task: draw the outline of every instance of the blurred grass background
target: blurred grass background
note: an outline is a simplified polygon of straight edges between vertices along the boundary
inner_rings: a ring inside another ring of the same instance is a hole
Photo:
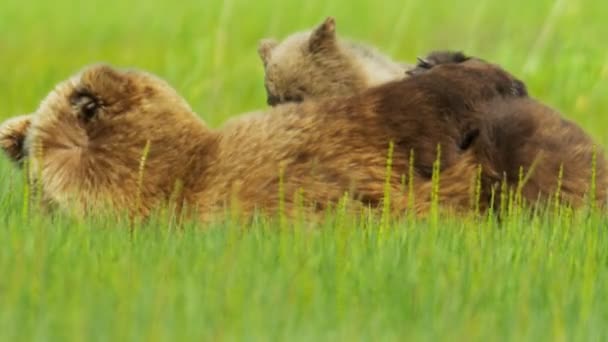
[[[263,70],[256,52],[258,39],[269,36],[281,38],[293,32],[315,26],[329,15],[336,16],[339,34],[371,43],[397,59],[412,60],[434,49],[460,49],[499,63],[526,81],[534,96],[554,106],[578,122],[606,144],[602,128],[607,127],[605,94],[608,89],[608,49],[605,44],[608,28],[603,21],[608,7],[603,1],[583,0],[531,1],[515,0],[510,2],[437,0],[430,2],[418,0],[372,2],[359,0],[290,2],[267,0],[253,2],[244,0],[163,2],[138,0],[127,2],[112,0],[92,4],[63,0],[35,3],[25,9],[21,1],[4,0],[0,8],[0,61],[4,68],[0,82],[0,100],[2,117],[33,110],[54,84],[88,64],[99,61],[147,69],[169,80],[210,124],[217,126],[231,115],[265,106],[262,82]]]
[[[426,221],[395,223],[382,238],[375,222],[361,222],[349,217],[334,217],[315,232],[302,229],[283,231],[264,219],[247,228],[226,223],[213,227],[192,227],[181,232],[172,231],[160,220],[133,234],[122,221],[95,219],[82,222],[60,217],[27,217],[22,214],[22,176],[3,158],[0,166],[0,340],[223,340],[246,339],[279,340],[515,340],[606,340],[608,319],[608,242],[605,216],[572,216],[557,212],[533,216],[517,215],[501,223],[447,218],[433,224]],[[503,65],[526,82],[532,94],[576,121],[606,146],[608,91],[607,3],[599,0],[426,1],[416,0],[376,2],[357,0],[287,2],[275,0],[182,1],[178,2],[108,0],[96,3],[58,0],[52,2],[3,0],[0,4],[0,118],[33,111],[54,85],[86,65],[102,60],[119,66],[145,68],[169,80],[211,126],[218,126],[230,116],[265,106],[262,67],[255,50],[260,37],[281,37],[316,25],[329,15],[336,17],[338,34],[371,43],[397,59],[411,60],[434,49],[459,49]]]

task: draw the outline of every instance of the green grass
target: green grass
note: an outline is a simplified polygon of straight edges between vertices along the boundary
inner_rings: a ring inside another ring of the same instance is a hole
[[[608,340],[608,220],[605,215],[548,211],[533,215],[513,215],[502,221],[443,217],[436,221],[362,220],[337,213],[311,230],[307,223],[281,224],[263,218],[246,227],[226,221],[207,228],[192,222],[179,231],[159,217],[133,232],[126,222],[99,218],[77,221],[68,217],[24,216],[22,175],[3,158],[0,169],[0,340],[215,340],[222,339],[301,340],[401,340],[405,338],[428,340]],[[257,39],[267,36],[279,37],[315,25],[328,14],[336,17],[340,34],[371,42],[398,59],[410,60],[435,48],[458,48],[501,64],[526,81],[532,94],[580,124],[604,146],[608,145],[608,49],[607,2],[597,0],[421,1],[308,0],[304,2],[235,0],[166,2],[106,0],[103,5],[63,0],[32,3],[4,0],[0,5],[0,119],[32,111],[53,85],[87,64],[99,61],[148,69],[169,80],[211,126],[219,125],[233,114],[264,107],[263,71],[256,52]]]

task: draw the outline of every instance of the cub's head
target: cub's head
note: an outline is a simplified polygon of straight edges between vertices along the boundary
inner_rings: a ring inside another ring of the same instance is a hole
[[[365,88],[365,79],[363,73],[352,59],[340,47],[335,30],[336,26],[334,18],[329,17],[319,26],[310,32],[298,33],[290,36],[280,43],[271,39],[264,39],[259,43],[258,51],[265,68],[265,84],[269,105],[274,105],[286,102],[299,102],[310,97],[351,94]]]
[[[134,207],[136,200],[142,199],[144,207],[149,207],[162,199],[187,167],[192,147],[205,127],[182,98],[165,82],[149,74],[137,71],[119,70],[106,65],[97,65],[85,69],[80,73],[61,83],[43,100],[39,108],[33,114],[7,121],[0,128],[0,145],[11,159],[20,161],[27,157],[31,177],[42,189],[47,197],[61,206],[75,208],[80,211],[86,211],[107,204],[126,209],[141,209]]]

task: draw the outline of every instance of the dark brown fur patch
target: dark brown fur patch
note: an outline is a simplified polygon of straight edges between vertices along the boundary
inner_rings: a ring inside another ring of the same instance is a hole
[[[516,190],[520,185],[523,198],[530,203],[539,198],[546,200],[556,193],[561,182],[561,200],[571,205],[578,206],[584,203],[585,197],[590,195],[592,175],[595,171],[596,192],[594,195],[600,203],[605,203],[608,186],[608,172],[604,153],[595,143],[591,137],[575,124],[562,118],[560,114],[532,99],[524,98],[496,99],[484,105],[484,119],[480,135],[473,148],[479,161],[484,167],[484,190],[487,194],[493,184],[498,184],[505,178],[511,190]],[[592,169],[594,154],[596,159],[596,170]],[[520,184],[520,172],[525,178],[525,182]],[[558,179],[561,168],[562,180]]]

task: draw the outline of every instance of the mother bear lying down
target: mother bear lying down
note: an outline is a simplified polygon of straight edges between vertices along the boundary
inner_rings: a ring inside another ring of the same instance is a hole
[[[530,139],[540,129],[533,114],[545,108],[526,98],[523,84],[498,67],[476,59],[468,58],[427,68],[413,77],[374,88],[358,95],[282,105],[270,110],[234,119],[218,130],[207,127],[180,96],[166,83],[153,75],[133,70],[119,70],[103,65],[89,67],[56,87],[33,114],[8,120],[0,128],[0,144],[7,154],[18,163],[27,158],[33,181],[39,185],[49,203],[80,214],[95,213],[104,208],[145,215],[172,199],[205,218],[220,211],[228,204],[236,204],[245,214],[257,209],[268,212],[276,211],[282,198],[289,213],[300,203],[314,211],[321,210],[347,196],[360,205],[376,207],[384,198],[387,176],[387,150],[393,141],[392,171],[388,180],[392,209],[400,213],[408,207],[422,214],[430,207],[431,173],[437,146],[441,145],[441,181],[439,199],[442,204],[457,209],[470,208],[475,178],[481,163],[481,208],[488,208],[491,191],[504,173],[529,167],[537,154],[549,153],[552,157],[541,175],[534,172],[524,187],[526,199],[531,202],[554,191],[560,164],[574,162],[573,169],[565,164],[563,198],[576,205],[581,204],[591,178],[592,141],[575,126],[552,114],[567,126],[572,142],[565,136],[541,141]],[[416,203],[408,203],[402,188],[402,175],[408,174],[411,150],[414,154],[412,183]],[[605,164],[601,154],[598,158],[598,197],[605,198]],[[517,117],[521,125],[508,124],[504,133],[497,125],[506,114]],[[514,174],[507,174],[508,186],[516,186]],[[560,144],[564,139],[577,145]]]

